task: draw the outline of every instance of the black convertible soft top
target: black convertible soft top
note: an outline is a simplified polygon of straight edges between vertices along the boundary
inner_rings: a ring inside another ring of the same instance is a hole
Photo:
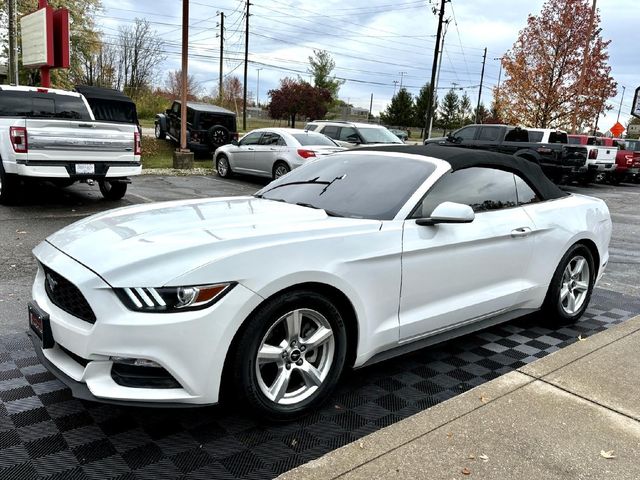
[[[77,85],[74,89],[86,98],[94,114],[96,120],[105,121],[138,124],[137,110],[135,102],[129,97],[122,92],[114,89],[93,86]]]
[[[522,177],[539,195],[542,200],[549,200],[563,197],[568,195],[546,177],[539,165],[525,159],[511,155],[493,152],[446,146],[442,146],[435,144],[425,145],[393,145],[368,147],[357,150],[394,152],[426,156],[444,160],[450,164],[453,171],[473,167],[491,167],[516,173]]]

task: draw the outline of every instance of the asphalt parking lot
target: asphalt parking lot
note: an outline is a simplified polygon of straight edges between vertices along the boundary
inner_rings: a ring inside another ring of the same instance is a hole
[[[265,182],[251,179],[223,180],[207,176],[177,177],[144,176],[136,178],[123,202],[104,202],[97,188],[79,184],[63,191],[44,186],[33,189],[25,206],[0,207],[0,335],[0,478],[226,478],[266,478],[276,475],[325,453],[573,343],[579,336],[588,337],[623,321],[640,312],[640,240],[636,237],[640,229],[640,185],[568,187],[569,191],[597,196],[608,202],[614,224],[609,267],[583,319],[572,327],[546,327],[533,315],[433,348],[424,350],[372,367],[348,374],[339,390],[323,409],[298,422],[285,425],[264,425],[229,407],[186,410],[151,410],[108,406],[72,399],[68,390],[40,365],[25,334],[26,306],[35,269],[31,249],[51,232],[80,218],[110,208],[148,202],[186,198],[251,194]]]

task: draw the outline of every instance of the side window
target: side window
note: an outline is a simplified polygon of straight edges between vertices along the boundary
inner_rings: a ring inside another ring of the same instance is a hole
[[[500,127],[481,127],[479,135],[478,140],[487,141],[497,141],[499,136],[500,131]]]
[[[174,102],[172,106],[172,112],[176,114],[179,114],[180,112],[180,104],[176,102]]]
[[[350,142],[355,142],[360,141],[360,137],[354,127],[341,127],[340,134],[338,140]]]
[[[514,174],[515,183],[518,202],[518,205],[524,205],[541,202],[537,193],[518,175]]]
[[[187,123],[191,124],[192,126],[194,125],[195,115],[195,111],[191,108],[187,107],[187,115],[186,117]]]
[[[32,116],[37,117],[51,117],[55,115],[55,104],[52,98],[33,98],[32,113],[31,111]]]
[[[270,132],[265,132],[262,137],[260,141],[261,146],[262,145],[275,145],[282,144],[284,143],[280,143],[281,138],[278,134]]]
[[[529,142],[529,135],[528,131],[517,127],[507,132],[504,141],[507,142]]]
[[[477,127],[466,127],[461,129],[454,133],[454,136],[463,140],[473,140],[475,136],[477,129]]]
[[[312,123],[307,123],[304,128],[304,130],[309,130],[313,131],[317,130],[318,126],[318,124]]]
[[[339,127],[330,125],[326,125],[322,131],[323,134],[329,137],[334,139],[338,139],[338,133]]]
[[[548,143],[560,143],[564,144],[568,143],[567,134],[563,132],[551,132],[549,136],[549,140]]]
[[[484,212],[517,206],[516,190],[513,173],[491,168],[477,167],[472,167],[445,174],[428,192],[425,197],[412,216],[412,218],[424,218],[429,217],[435,208],[443,202],[447,201],[465,204],[471,206],[476,213]]]
[[[544,132],[540,131],[533,131],[529,130],[528,133],[529,142],[538,143],[542,142],[543,136],[544,136]]]
[[[259,144],[261,136],[262,136],[262,132],[253,132],[248,134],[238,143],[241,145],[254,145]]]

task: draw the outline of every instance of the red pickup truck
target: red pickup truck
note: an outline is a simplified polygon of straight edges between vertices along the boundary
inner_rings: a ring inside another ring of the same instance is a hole
[[[625,139],[601,137],[600,141],[606,146],[618,147],[618,151],[616,157],[616,169],[608,175],[607,180],[611,183],[616,185],[623,181],[627,182],[640,183],[640,139]]]

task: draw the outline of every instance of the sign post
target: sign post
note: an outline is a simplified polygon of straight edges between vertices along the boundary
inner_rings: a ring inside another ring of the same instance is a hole
[[[639,87],[635,89],[634,99],[632,105],[631,115],[637,118],[640,118],[640,87]]]

